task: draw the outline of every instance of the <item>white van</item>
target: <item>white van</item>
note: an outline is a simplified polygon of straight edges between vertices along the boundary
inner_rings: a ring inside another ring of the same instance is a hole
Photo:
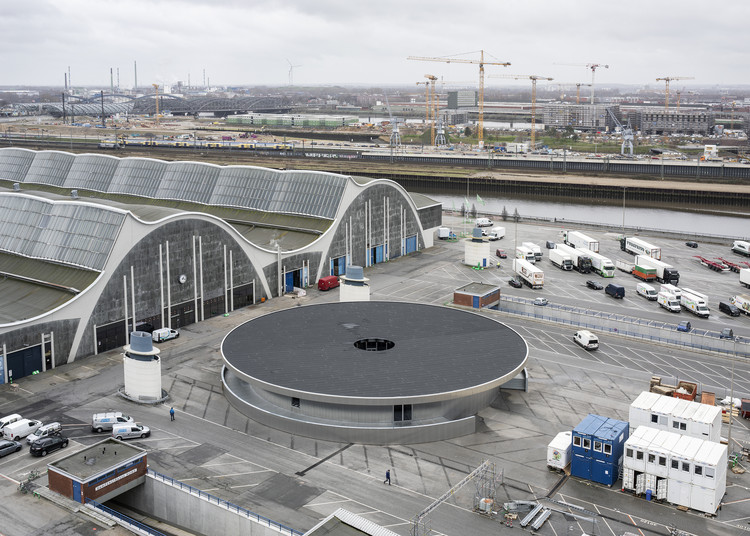
[[[475,222],[475,226],[478,227],[492,227],[493,225],[493,221],[488,218],[477,218]]]
[[[165,341],[179,337],[179,331],[174,329],[166,328],[162,328],[153,331],[152,336],[153,342],[161,342]]]
[[[134,423],[126,425],[121,425],[113,427],[112,437],[119,440],[135,438],[144,438],[150,436],[150,429],[146,426]]]
[[[125,425],[136,422],[132,417],[125,415],[120,412],[110,412],[106,413],[100,413],[92,415],[92,431],[99,433],[103,432],[105,430],[111,430],[116,425]]]
[[[650,285],[646,283],[638,283],[636,290],[637,294],[647,298],[647,299],[652,301],[657,299],[658,295],[656,289]]]
[[[493,241],[501,239],[505,236],[505,227],[500,226],[496,226],[491,229],[489,236],[489,241]]]
[[[12,414],[7,416],[0,418],[0,436],[2,436],[2,432],[3,428],[7,425],[18,421],[22,419],[22,416],[19,414]]]
[[[30,444],[37,440],[41,438],[59,434],[62,432],[62,425],[58,422],[53,422],[42,426],[32,434],[27,437],[27,443]]]
[[[7,425],[3,429],[3,436],[5,439],[18,441],[20,439],[24,438],[33,433],[43,425],[40,421],[27,419],[22,419]]]
[[[573,338],[574,342],[575,342],[584,348],[588,350],[593,350],[599,348],[599,341],[596,335],[587,330],[581,330],[576,332]]]

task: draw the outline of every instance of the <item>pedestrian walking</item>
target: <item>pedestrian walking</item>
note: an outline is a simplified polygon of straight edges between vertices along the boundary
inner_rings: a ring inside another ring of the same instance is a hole
[[[389,485],[391,485],[390,469],[387,469],[385,475],[385,479],[384,484],[386,483]]]
[[[169,412],[170,414],[170,420],[173,421],[175,420],[175,412],[173,407],[171,407]]]

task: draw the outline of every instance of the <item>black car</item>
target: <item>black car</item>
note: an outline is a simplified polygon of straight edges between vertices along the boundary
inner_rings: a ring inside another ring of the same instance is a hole
[[[589,288],[596,290],[601,290],[603,289],[603,285],[594,280],[587,280],[585,285]]]
[[[35,456],[46,456],[48,452],[67,447],[69,441],[67,437],[60,435],[52,435],[54,436],[43,437],[33,442],[30,447],[30,453]]]
[[[684,244],[687,246],[692,248],[696,248],[698,247],[698,243],[694,241],[688,241]]]
[[[719,339],[734,339],[733,329],[729,328],[724,328],[720,333],[719,337],[721,338]]]
[[[509,285],[510,285],[515,288],[522,288],[522,283],[518,280],[513,278],[508,281]]]
[[[18,452],[22,448],[22,444],[20,442],[7,440],[0,440],[0,458],[14,452]]]

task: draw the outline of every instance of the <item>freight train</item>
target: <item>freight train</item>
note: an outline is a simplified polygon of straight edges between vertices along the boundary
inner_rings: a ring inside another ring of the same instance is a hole
[[[224,141],[198,140],[162,140],[143,138],[124,138],[102,140],[99,144],[99,148],[107,148],[116,149],[122,147],[148,147],[171,148],[186,148],[219,149],[258,150],[293,151],[293,144],[286,142],[246,142]]]

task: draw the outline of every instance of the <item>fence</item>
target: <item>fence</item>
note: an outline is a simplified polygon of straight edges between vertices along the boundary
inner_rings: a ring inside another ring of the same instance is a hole
[[[563,305],[549,304],[545,306],[535,306],[531,300],[509,296],[501,296],[500,301],[496,308],[501,311],[547,321],[575,326],[585,329],[592,329],[664,344],[720,353],[737,357],[750,357],[750,339],[743,337],[732,339],[721,339],[718,332],[698,329],[694,329],[689,332],[678,332],[676,325],[663,322]]]
[[[148,475],[169,485],[184,491],[203,500],[237,514],[276,530],[282,534],[288,534],[291,536],[301,536],[303,533],[286,526],[215,496],[150,469],[148,469]]]
[[[87,498],[86,501],[86,505],[102,511],[107,515],[117,520],[118,524],[124,525],[132,530],[145,534],[156,536],[166,536],[165,534],[154,529],[127,516],[121,513],[95,501]]]

